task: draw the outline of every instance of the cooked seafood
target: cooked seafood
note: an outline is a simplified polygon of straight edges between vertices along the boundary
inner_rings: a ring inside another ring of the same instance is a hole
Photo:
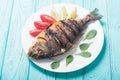
[[[103,16],[98,13],[98,9],[96,9],[94,10],[88,14],[85,18],[81,19],[74,20],[70,19],[64,20],[65,21],[60,21],[56,22],[43,31],[36,37],[35,41],[34,41],[29,49],[28,54],[28,56],[32,57],[37,59],[42,58],[50,57],[55,56],[61,54],[62,54],[67,51],[69,50],[76,40],[77,36],[81,35],[85,28],[86,28],[85,26],[88,22],[101,19],[102,17]]]

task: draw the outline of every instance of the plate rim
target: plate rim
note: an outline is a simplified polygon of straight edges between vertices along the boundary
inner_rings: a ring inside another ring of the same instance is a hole
[[[99,51],[97,56],[86,65],[78,69],[79,68],[72,70],[66,71],[62,72],[64,71],[59,71],[47,69],[40,66],[34,61],[29,57],[28,56],[23,47],[23,40],[22,43],[22,47],[28,59],[37,66],[41,68],[42,69],[52,72],[59,73],[65,73],[74,72],[78,70],[80,70],[86,67],[92,63],[92,62],[96,60],[96,58],[98,58],[103,48],[104,42],[104,32],[102,26],[103,25],[101,25],[99,20],[97,20],[97,21],[101,28],[102,32],[101,36],[102,35],[103,36],[102,40],[103,38],[102,42],[101,47]],[[55,4],[44,6],[39,9],[31,15],[30,16],[30,17],[28,17],[23,27],[22,28],[22,32],[26,24],[29,20],[31,17],[31,16],[35,15],[35,14],[43,8],[55,5],[70,5],[77,6],[88,11],[89,12],[91,12],[87,9],[82,7],[75,4],[67,3],[59,3]],[[23,35],[23,33],[21,36],[21,40]]]

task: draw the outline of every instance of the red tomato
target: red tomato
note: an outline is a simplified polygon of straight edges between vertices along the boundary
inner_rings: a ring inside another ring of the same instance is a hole
[[[52,24],[55,22],[56,22],[56,20],[50,16],[45,14],[41,15],[40,16],[41,20],[44,22],[48,22]]]
[[[34,25],[37,29],[43,30],[49,26],[51,24],[47,22],[36,21],[35,20]]]
[[[36,37],[42,30],[34,29],[32,30],[29,31],[29,32],[32,37]]]

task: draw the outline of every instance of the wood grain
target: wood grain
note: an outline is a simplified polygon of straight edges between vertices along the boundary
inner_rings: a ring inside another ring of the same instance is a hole
[[[9,28],[6,48],[7,49],[3,52],[5,55],[3,62],[3,68],[1,73],[3,74],[1,74],[2,78],[0,79],[5,80],[15,80],[17,76],[17,79],[21,79],[22,80],[27,79],[28,71],[29,68],[28,67],[29,63],[27,58],[25,54],[22,49],[21,42],[21,32],[22,26],[23,26],[25,22],[29,15],[30,16],[33,12],[32,7],[32,3],[31,5],[32,1],[29,5],[30,0],[29,2],[27,1],[28,0],[24,1],[24,3],[18,0],[16,0],[12,2],[13,4],[12,3],[13,8],[11,7],[9,8],[13,9],[12,12],[11,16],[10,14],[11,18],[10,23],[8,30]],[[6,3],[5,5],[7,5]]]
[[[6,49],[8,43],[7,43],[9,31],[9,29],[11,21],[12,10],[13,0],[9,1],[6,0],[2,1],[4,0],[0,0],[0,80],[1,80],[2,75],[1,77],[2,74],[4,62],[5,53]]]

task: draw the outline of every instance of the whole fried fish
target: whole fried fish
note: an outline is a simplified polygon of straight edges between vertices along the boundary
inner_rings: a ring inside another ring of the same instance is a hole
[[[69,19],[62,21],[55,22],[55,23],[50,26],[46,29],[41,32],[36,38],[35,41],[34,41],[29,49],[28,54],[28,56],[38,59],[43,58],[50,57],[62,54],[67,51],[69,50],[76,40],[77,36],[81,35],[83,31],[84,31],[86,27],[85,26],[88,22],[98,20],[102,18],[102,14],[101,16],[98,12],[98,9],[95,9],[87,15],[83,19],[79,19],[75,20]]]

